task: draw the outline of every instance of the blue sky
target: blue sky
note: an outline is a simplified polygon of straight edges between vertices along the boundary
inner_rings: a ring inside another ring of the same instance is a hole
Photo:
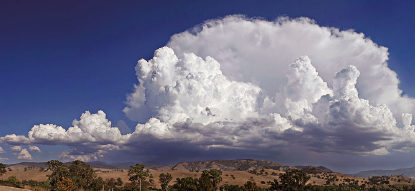
[[[147,60],[152,58],[155,50],[166,45],[169,41],[172,35],[183,32],[210,19],[216,19],[235,14],[244,15],[248,18],[258,17],[271,22],[281,16],[292,18],[307,17],[314,20],[321,27],[334,27],[344,31],[350,29],[363,34],[375,43],[388,48],[389,56],[388,65],[390,69],[396,72],[400,81],[399,88],[410,97],[415,97],[415,91],[412,84],[414,80],[415,63],[415,39],[413,33],[415,26],[415,3],[409,1],[236,1],[130,1],[125,2],[103,1],[1,1],[0,6],[0,84],[1,91],[0,98],[0,137],[10,134],[25,135],[36,124],[56,124],[66,129],[70,127],[74,119],[79,119],[82,113],[89,111],[96,114],[98,110],[103,110],[114,127],[119,120],[123,120],[133,132],[138,122],[145,124],[146,120],[138,121],[130,120],[123,111],[126,106],[126,96],[134,91],[133,84],[138,84],[134,68],[141,57]],[[57,156],[45,151],[41,154],[34,154],[36,160],[44,161]],[[9,160],[4,162],[11,163],[17,161],[7,147],[3,145]]]

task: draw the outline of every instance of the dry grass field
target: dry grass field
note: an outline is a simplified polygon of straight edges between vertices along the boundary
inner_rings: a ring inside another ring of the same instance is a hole
[[[219,186],[226,184],[233,185],[244,185],[248,180],[253,179],[259,187],[266,188],[270,187],[270,185],[266,183],[275,179],[279,180],[278,175],[271,175],[273,172],[277,174],[285,172],[268,169],[265,169],[263,175],[255,175],[245,171],[226,171],[222,172],[222,181]],[[333,178],[330,184],[336,184],[347,183],[348,178],[352,181],[358,181],[359,185],[366,184],[367,178],[356,177],[333,172],[334,173],[328,173],[310,174],[311,178],[306,184],[325,185],[327,180],[326,177],[330,177]],[[19,180],[30,180],[43,181],[48,180],[46,176],[52,173],[49,171],[40,171],[37,169],[33,169],[25,171],[21,169],[17,170],[9,171],[0,178],[4,180],[11,176],[15,176]],[[155,182],[156,187],[160,188],[160,186],[158,178],[161,173],[170,173],[174,179],[170,183],[172,186],[175,182],[176,178],[181,178],[188,177],[199,178],[202,172],[174,171],[164,171],[150,170],[151,173]],[[100,169],[94,169],[97,170],[96,175],[104,179],[104,180],[112,178],[116,179],[120,177],[123,182],[128,182],[128,170],[124,170]],[[390,177],[390,185],[403,186],[405,185],[410,186],[414,184],[415,180],[404,176],[399,175]],[[260,184],[263,180],[266,184]]]
[[[6,172],[5,174],[1,176],[1,179],[5,180],[9,177],[11,176],[15,176],[19,181],[26,180],[44,181],[48,179],[47,178],[46,175],[50,175],[51,173],[50,171],[44,172],[46,171],[41,171],[37,169],[32,169],[24,171],[25,170],[20,169],[19,170],[15,170]]]

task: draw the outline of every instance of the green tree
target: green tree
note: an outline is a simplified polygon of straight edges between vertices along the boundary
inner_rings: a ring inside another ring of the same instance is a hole
[[[74,183],[80,188],[89,189],[91,185],[93,180],[96,176],[96,175],[92,167],[84,162],[82,161],[77,160],[73,162],[72,163],[69,167],[70,176]]]
[[[190,177],[186,177],[181,179],[179,178],[176,179],[176,184],[173,185],[173,189],[179,191],[197,191],[197,185],[195,179],[194,179]]]
[[[105,183],[103,179],[101,177],[97,177],[99,178],[94,179],[91,184],[90,188],[92,189],[90,190],[102,190]]]
[[[16,185],[20,185],[20,181],[15,177],[17,176],[11,176],[7,178],[7,181],[12,183]]]
[[[198,191],[213,191],[214,189],[214,188],[211,181],[210,180],[208,176],[204,176],[202,175],[198,181],[199,185],[198,183],[198,189],[199,187]]]
[[[230,185],[226,184],[222,186],[221,185],[220,190],[223,191],[245,191],[245,187],[237,185]]]
[[[305,185],[306,183],[310,178],[306,173],[300,170],[295,169],[295,170],[288,171],[284,174],[279,175],[280,180],[279,184],[278,181],[274,179],[274,183],[271,183],[270,191],[271,190],[278,190],[291,191],[295,191],[304,190]]]
[[[116,180],[113,178],[109,179],[106,179],[105,184],[106,185],[105,188],[107,189],[111,189],[111,190],[116,188]]]
[[[204,170],[202,173],[201,178],[203,177],[207,177],[210,181],[215,191],[216,190],[217,190],[218,187],[217,187],[220,182],[222,181],[222,176],[221,178],[222,172],[219,170],[215,169],[211,169],[209,170]]]
[[[56,188],[58,182],[63,180],[63,178],[69,178],[70,176],[69,168],[65,165],[62,162],[62,165],[53,167],[53,171],[51,175],[47,175],[47,176],[50,181],[50,185],[54,188]]]
[[[52,171],[56,168],[60,166],[65,165],[63,163],[57,160],[51,160],[47,162],[46,165],[48,166],[47,170],[51,170]]]
[[[60,191],[73,191],[77,190],[77,187],[75,183],[73,183],[73,181],[69,178],[63,177],[61,181],[60,179],[57,183],[57,189]]]
[[[258,191],[258,185],[257,187],[256,182],[252,181],[247,181],[244,185],[246,191]]]
[[[167,173],[168,174],[161,173],[159,176],[159,181],[161,185],[161,187],[163,191],[167,191],[167,188],[169,183],[172,179],[172,178],[171,174]]]
[[[133,166],[130,166],[130,168],[128,172],[129,177],[130,175],[129,180],[134,184],[136,184],[138,180],[139,181],[140,187],[140,191],[141,191],[141,189],[142,181],[146,181],[147,177],[152,178],[152,176],[149,170],[144,170],[145,166],[144,164],[137,164]]]
[[[119,178],[121,177],[117,178],[116,185],[118,186],[122,186],[123,184],[123,182],[121,178]]]
[[[0,163],[0,175],[1,177],[4,173],[8,172],[6,170],[6,165],[5,165],[2,163]],[[9,167],[10,171],[11,171],[11,170]]]

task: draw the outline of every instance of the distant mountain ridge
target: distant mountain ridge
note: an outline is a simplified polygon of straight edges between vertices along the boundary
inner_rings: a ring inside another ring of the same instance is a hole
[[[200,172],[204,170],[213,169],[224,171],[241,171],[257,169],[272,169],[281,171],[285,171],[295,169],[295,167],[285,166],[275,162],[266,161],[262,160],[244,159],[237,160],[218,160],[210,161],[188,162],[183,162],[173,165],[161,167],[156,170],[166,171],[175,170],[181,171]]]
[[[210,169],[217,169],[223,171],[242,171],[258,169],[272,169],[281,171],[285,171],[295,169],[299,169],[309,174],[323,173],[328,172],[334,172],[325,166],[288,166],[282,165],[276,162],[272,162],[263,160],[245,159],[239,159],[237,160],[217,160],[209,161],[187,162],[183,162],[172,165],[165,166],[156,162],[152,162],[140,163],[145,164],[147,169],[153,169],[163,171],[168,171],[173,170],[195,172],[199,172]],[[411,168],[404,168],[392,170],[374,170],[362,171],[356,174],[350,174],[354,176],[366,178],[366,177],[381,176],[402,175],[415,178],[415,167]],[[115,163],[111,164],[99,161],[95,161],[91,162],[87,162],[87,164],[94,168],[111,169],[129,169],[129,167],[136,164],[136,162]],[[22,162],[15,164],[6,164],[6,167],[14,170],[19,169],[23,169],[26,167],[39,169],[42,168],[47,169],[46,162]],[[65,165],[69,165],[73,162],[66,162]]]
[[[310,174],[323,173],[328,172],[332,172],[331,170],[323,166],[313,167],[315,166],[290,166],[282,165],[276,162],[267,161],[263,160],[245,159],[238,159],[236,160],[217,160],[209,161],[187,162],[183,162],[172,165],[167,166],[154,162],[150,162],[142,163],[140,164],[145,164],[147,169],[153,169],[163,171],[169,171],[173,170],[195,172],[200,172],[204,170],[217,169],[223,171],[244,171],[258,169],[271,169],[280,171],[284,171],[296,169],[300,169]],[[86,162],[93,168],[110,169],[129,169],[129,167],[134,165],[137,163],[135,162],[113,163],[111,164],[99,161]],[[23,162],[19,163],[6,165],[14,170],[17,169],[24,169],[25,167],[41,169],[42,168],[47,169],[46,162]],[[73,162],[65,162],[64,164],[69,166]]]
[[[403,175],[409,177],[415,177],[415,167],[411,168],[404,168],[392,170],[376,170],[362,171],[356,174],[354,174],[354,176],[363,177],[382,176],[401,175]]]
[[[112,164],[108,164],[104,162],[98,161],[95,161],[91,162],[85,162],[93,168],[112,169],[129,169],[129,167],[136,164],[137,163],[132,162],[120,163]],[[12,164],[7,164],[6,166],[7,168],[11,168],[12,170],[19,169],[24,169],[25,167],[41,169],[42,168],[46,169],[47,167],[46,162],[20,162],[22,163]],[[147,169],[154,169],[162,167],[164,165],[157,163],[143,163],[141,164],[145,164]],[[65,162],[64,164],[68,166],[73,162]]]

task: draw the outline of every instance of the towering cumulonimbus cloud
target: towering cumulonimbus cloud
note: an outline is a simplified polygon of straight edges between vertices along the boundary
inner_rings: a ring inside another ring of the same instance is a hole
[[[333,74],[345,68],[349,65],[354,65],[362,73],[356,86],[360,97],[368,100],[372,105],[384,104],[390,108],[396,118],[400,117],[402,113],[415,113],[415,99],[400,95],[402,91],[398,88],[399,80],[396,73],[387,67],[388,53],[386,47],[379,46],[369,39],[365,37],[363,33],[357,33],[350,30],[340,32],[339,29],[319,26],[313,21],[307,18],[290,19],[284,17],[272,22],[259,19],[251,19],[238,16],[229,16],[222,19],[208,21],[190,30],[172,36],[168,45],[179,55],[185,52],[191,52],[201,57],[209,56],[221,63],[221,69],[224,75],[230,79],[245,82],[255,82],[270,95],[283,92],[287,80],[285,76],[288,69],[286,65],[301,56],[307,55],[311,59],[321,78],[331,86]]]
[[[331,143],[322,148],[311,148],[312,150],[325,152],[352,153],[364,155],[377,154],[387,154],[400,135],[401,131],[390,109],[385,105],[371,106],[368,100],[360,98],[356,87],[360,73],[356,66],[349,65],[332,76],[332,89],[323,80],[307,56],[300,57],[293,63],[288,65],[286,73],[287,82],[284,86],[284,93],[277,94],[283,99],[270,98],[259,86],[248,83],[238,83],[255,90],[253,94],[246,94],[246,88],[238,88],[227,93],[228,89],[217,87],[225,86],[230,83],[237,83],[223,77],[221,81],[214,80],[204,81],[206,74],[201,64],[208,64],[204,60],[191,54],[192,60],[188,58],[189,54],[177,55],[167,46],[156,51],[154,58],[148,61],[140,60],[136,68],[142,92],[138,94],[145,96],[145,101],[139,104],[145,107],[148,103],[156,118],[152,118],[148,123],[137,125],[135,134],[151,134],[159,138],[177,139],[181,140],[186,139],[196,144],[226,147],[245,148],[251,140],[261,140],[261,145],[274,145],[280,143],[294,142],[306,135],[310,138],[306,141],[297,142],[307,147],[324,144],[319,142],[323,141]],[[242,105],[251,107],[244,108],[251,115],[246,115],[242,112],[237,112],[242,108],[233,108],[228,105]],[[368,137],[357,144],[353,137],[359,133]],[[203,77],[196,77],[199,81],[183,88],[183,84],[190,84],[188,80],[194,80],[195,72]],[[194,68],[191,73],[184,69],[189,61]],[[246,98],[230,99],[225,95],[241,96]],[[221,74],[218,67],[210,67],[215,69],[212,73]],[[251,104],[245,104],[239,100],[252,100]],[[291,137],[292,132],[297,132],[298,137]],[[206,107],[210,110],[195,109]],[[226,104],[211,105],[216,102]],[[175,111],[167,114],[165,108],[169,111]],[[169,117],[173,115],[177,115],[182,117]],[[226,119],[220,116],[225,113]],[[168,66],[160,70],[160,66]],[[217,61],[210,61],[216,65]],[[165,120],[161,116],[168,116]],[[194,61],[199,60],[200,65]],[[208,115],[205,111],[212,112]],[[220,88],[220,92],[214,91]],[[210,141],[217,139],[221,141]]]
[[[223,19],[209,21],[194,29],[173,36],[167,46],[156,50],[152,59],[139,60],[135,69],[138,81],[134,88],[134,92],[128,95],[124,112],[130,119],[141,121],[131,133],[113,126],[102,110],[92,115],[88,110],[67,129],[53,124],[34,125],[27,135],[7,135],[0,138],[3,143],[14,145],[66,145],[73,150],[60,153],[61,159],[96,160],[105,156],[117,156],[110,153],[133,153],[134,157],[148,156],[155,160],[176,154],[197,153],[248,153],[252,156],[262,156],[266,153],[275,153],[285,149],[312,152],[354,155],[387,155],[391,153],[415,149],[415,135],[412,115],[415,111],[415,102],[413,98],[402,96],[398,86],[399,81],[396,75],[386,64],[388,52],[386,48],[378,46],[362,34],[319,26],[307,18],[294,19],[281,18],[273,22],[236,16],[230,16]]]

